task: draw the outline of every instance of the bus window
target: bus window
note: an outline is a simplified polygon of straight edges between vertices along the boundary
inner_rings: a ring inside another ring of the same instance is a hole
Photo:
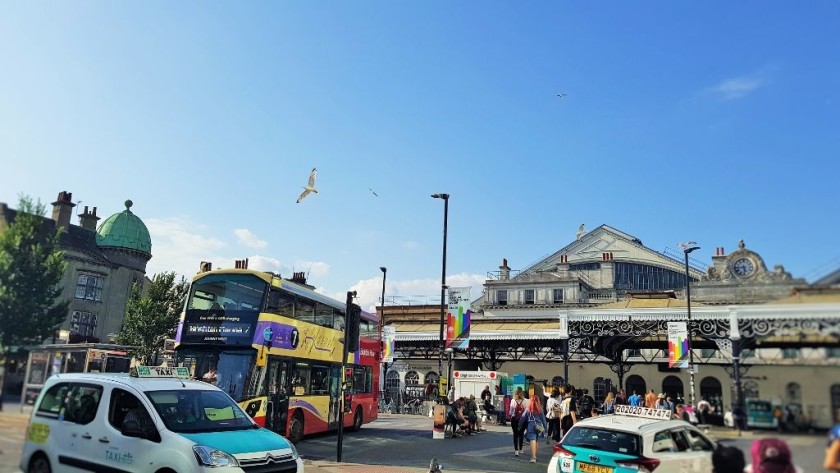
[[[333,328],[337,330],[344,331],[345,327],[345,317],[343,312],[339,309],[333,309]]]
[[[314,301],[302,299],[303,298],[296,298],[295,303],[295,318],[301,321],[307,322],[314,323],[315,319],[315,310]]]
[[[329,380],[329,367],[314,365],[311,369],[311,388],[310,393],[314,395],[324,395],[328,394]]]
[[[329,328],[333,327],[333,307],[317,302],[316,303],[315,323],[318,325]]]
[[[307,389],[309,385],[309,366],[305,363],[296,363],[294,372],[292,378],[293,394],[298,396],[310,394]]]
[[[267,306],[267,312],[288,317],[293,317],[294,300],[293,296],[283,291],[274,288],[270,288]]]

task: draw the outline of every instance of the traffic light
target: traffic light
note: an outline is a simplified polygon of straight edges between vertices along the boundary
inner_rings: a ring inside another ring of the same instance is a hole
[[[359,338],[360,326],[361,308],[355,304],[350,304],[348,307],[348,311],[346,319],[346,339],[349,352],[356,352],[359,348]]]

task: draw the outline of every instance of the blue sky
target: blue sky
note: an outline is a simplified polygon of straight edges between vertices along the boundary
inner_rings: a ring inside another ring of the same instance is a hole
[[[639,237],[647,246],[660,251],[689,239],[702,244],[696,258],[708,263],[717,245],[733,251],[741,238],[770,266],[782,264],[797,277],[816,278],[840,266],[837,238],[840,53],[840,1],[801,2],[729,2],[510,2],[6,2],[0,20],[0,201],[16,203],[22,193],[50,203],[62,189],[106,216],[121,211],[128,197],[153,234],[153,255],[148,272],[193,273],[203,259],[225,268],[241,257],[264,269],[309,271],[311,283],[332,296],[357,288],[363,307],[374,304],[381,289],[381,266],[388,266],[387,296],[437,296],[440,286],[443,203],[429,194],[450,193],[447,283],[472,286],[475,298],[485,277],[506,257],[514,270],[523,268],[571,242],[581,222],[591,229],[605,223]],[[317,167],[320,193],[294,203],[312,167]]]

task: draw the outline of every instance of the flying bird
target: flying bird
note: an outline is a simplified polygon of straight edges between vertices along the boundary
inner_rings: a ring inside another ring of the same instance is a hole
[[[370,192],[371,191],[373,195],[378,197],[378,195],[374,190],[369,187]]]
[[[311,172],[309,177],[307,186],[303,187],[304,190],[297,199],[295,203],[300,203],[304,198],[312,192],[317,193],[319,192],[315,187],[315,181],[317,172],[317,168],[313,168]]]
[[[585,224],[581,224],[578,231],[576,235],[576,239],[579,240],[580,240],[582,236],[585,232]]]
[[[556,97],[559,98],[563,98],[568,94],[562,93],[561,94],[557,94]]]

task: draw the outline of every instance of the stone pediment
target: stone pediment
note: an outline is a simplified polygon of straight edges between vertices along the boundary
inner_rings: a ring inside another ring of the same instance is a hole
[[[555,270],[560,263],[578,264],[602,261],[605,253],[611,254],[611,260],[618,261],[654,265],[682,272],[684,268],[682,262],[669,257],[661,253],[644,246],[638,238],[605,225],[601,225],[591,232],[583,233],[578,239],[523,271],[523,275],[528,273]],[[692,269],[695,276],[699,278],[700,273]]]

